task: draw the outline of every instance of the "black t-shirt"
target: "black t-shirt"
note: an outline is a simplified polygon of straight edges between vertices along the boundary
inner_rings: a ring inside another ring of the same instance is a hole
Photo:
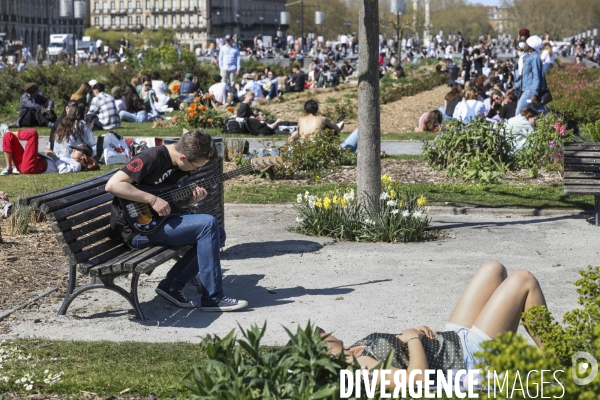
[[[237,117],[240,118],[249,118],[253,116],[254,115],[250,106],[250,105],[247,104],[243,102],[239,105],[237,112]]]
[[[474,63],[476,69],[482,69],[483,67],[483,62],[484,58],[483,57],[477,58],[475,58],[476,54],[477,56],[481,55],[481,51],[479,48],[475,48],[473,51],[473,55]]]
[[[501,119],[508,119],[513,118],[516,114],[516,110],[518,103],[517,101],[513,101],[515,102],[510,102],[504,105],[500,111],[499,115]]]
[[[463,67],[471,68],[470,67],[470,63],[471,65],[470,58],[469,49],[464,49],[463,54]]]
[[[132,158],[126,166],[120,169],[137,183],[149,185],[155,185],[165,182],[170,184],[174,184],[189,173],[181,170],[173,164],[167,148],[164,145],[151,148],[143,152]]]
[[[305,82],[305,76],[300,70],[299,72],[292,75],[292,82],[295,84],[293,85],[296,90],[301,90],[304,88]]]

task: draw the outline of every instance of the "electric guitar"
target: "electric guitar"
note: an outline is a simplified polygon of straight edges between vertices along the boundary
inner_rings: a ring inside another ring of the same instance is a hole
[[[189,214],[190,210],[179,205],[183,202],[188,202],[194,190],[199,187],[207,189],[225,181],[240,175],[248,173],[254,170],[263,172],[273,166],[278,166],[282,165],[282,160],[280,156],[266,156],[264,157],[256,157],[250,160],[251,164],[233,171],[213,176],[193,179],[195,177],[184,177],[176,184],[167,188],[161,185],[136,185],[137,188],[154,195],[168,202],[171,209],[169,216],[159,216],[157,212],[148,204],[117,198],[120,206],[129,225],[136,234],[148,235],[153,233],[160,228],[167,218],[171,216],[176,216]]]

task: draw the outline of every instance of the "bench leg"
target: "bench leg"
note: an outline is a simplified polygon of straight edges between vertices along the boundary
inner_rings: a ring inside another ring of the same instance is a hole
[[[58,315],[65,315],[70,305],[75,298],[86,291],[94,289],[108,289],[117,293],[126,298],[134,309],[137,318],[141,320],[145,320],[145,318],[140,307],[137,292],[137,287],[140,274],[136,272],[133,274],[131,284],[131,292],[128,292],[114,283],[115,276],[94,277],[90,279],[90,283],[81,286],[75,289],[76,279],[76,267],[72,266],[70,269],[70,273],[68,287],[64,300],[58,312]]]

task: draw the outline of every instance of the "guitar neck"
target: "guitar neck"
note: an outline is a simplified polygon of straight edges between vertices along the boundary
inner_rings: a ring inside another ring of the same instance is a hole
[[[200,187],[207,188],[214,186],[223,182],[236,177],[250,172],[254,169],[252,165],[247,165],[247,166],[225,173],[213,176],[206,178],[189,178],[192,182],[184,187],[178,189],[184,191],[186,195],[191,195],[193,191],[196,187]]]

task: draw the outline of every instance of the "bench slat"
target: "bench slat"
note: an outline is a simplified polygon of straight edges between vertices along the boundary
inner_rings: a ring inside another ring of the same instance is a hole
[[[75,183],[66,187],[62,187],[57,189],[23,198],[19,200],[19,205],[30,205],[36,208],[40,204],[50,200],[53,200],[62,196],[66,193],[73,191],[81,190],[81,187],[90,184],[99,180],[104,179],[108,180],[118,169],[114,169],[109,171],[108,171],[101,175],[91,178],[87,180]]]
[[[95,256],[99,255],[113,248],[124,244],[122,239],[111,239],[101,243],[78,253],[72,253],[68,254],[69,258],[70,259],[78,263],[86,262]]]
[[[596,142],[572,142],[570,143],[565,143],[564,148],[566,150],[579,150],[596,151],[600,151],[600,144]]]
[[[122,245],[111,250],[85,262],[79,263],[78,267],[78,271],[82,274],[87,275],[91,268],[113,259],[119,256],[124,253],[128,253],[131,251],[129,247],[123,243]],[[78,264],[76,261],[73,265]]]
[[[100,186],[96,186],[90,189],[73,194],[53,201],[47,202],[41,205],[40,208],[41,211],[46,214],[50,212],[66,208],[72,205],[80,203],[84,201],[101,195],[107,192],[105,190],[105,185]]]
[[[574,164],[565,164],[564,168],[566,172],[567,171],[575,171],[579,172],[588,171],[593,172],[600,171],[600,165],[594,165]]]
[[[73,242],[69,243],[62,248],[64,254],[67,255],[80,251],[86,247],[91,245],[104,239],[110,237],[110,227],[107,227],[93,234],[86,237]]]
[[[564,183],[564,187],[568,186],[577,185],[575,186],[581,185],[583,186],[596,185],[600,186],[600,179],[595,178],[597,179],[573,179],[565,180]]]
[[[113,258],[95,266],[89,270],[90,276],[97,276],[114,275],[110,272],[112,272],[113,266],[117,266],[116,271],[118,271],[120,266],[123,261],[128,259],[135,255],[138,251],[129,249],[131,250],[121,254]]]
[[[58,221],[65,218],[78,213],[89,209],[112,200],[114,196],[110,193],[106,193],[102,195],[82,202],[78,204],[73,205],[66,208],[51,212],[52,217],[54,221]]]
[[[87,211],[74,217],[63,220],[56,223],[52,225],[53,231],[57,233],[60,232],[69,231],[73,227],[81,224],[92,219],[99,217],[105,214],[110,213],[111,204],[106,204],[99,207]],[[47,220],[54,221],[52,214],[47,214]]]
[[[570,194],[585,195],[600,195],[600,186],[572,185],[566,186],[565,184],[564,191],[566,195]]]
[[[598,151],[588,151],[576,149],[565,149],[564,153],[565,157],[592,157],[596,158],[600,157],[600,150]]]
[[[156,247],[152,247],[148,248],[141,252],[136,252],[135,256],[129,259],[124,262],[122,268],[124,272],[133,272],[138,264],[152,257],[153,257],[166,250],[169,249],[169,246],[158,246]]]
[[[569,157],[565,157],[564,161],[565,165],[569,164],[572,165],[587,164],[596,165],[600,164],[600,157],[594,158],[588,157],[590,158],[581,158]]]
[[[192,246],[184,246],[178,247],[170,248],[154,257],[142,262],[136,266],[135,271],[141,273],[145,273],[152,270],[157,266],[183,253],[188,250]]]
[[[87,224],[62,233],[61,235],[57,235],[57,239],[60,244],[68,243],[82,236],[90,233],[105,226],[108,226],[110,221],[110,216],[105,216],[105,217],[98,219]]]
[[[565,182],[566,182],[571,179],[575,178],[588,179],[593,179],[600,178],[600,172],[595,172],[575,171],[565,171],[564,174],[564,178]],[[600,168],[597,168],[596,171],[600,171]]]

